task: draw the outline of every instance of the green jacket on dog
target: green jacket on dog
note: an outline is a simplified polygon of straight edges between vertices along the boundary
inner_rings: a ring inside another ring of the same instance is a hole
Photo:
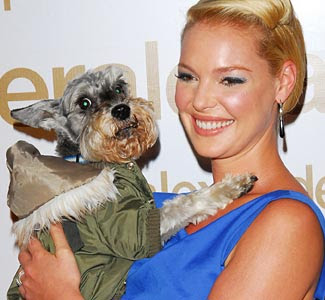
[[[104,167],[114,170],[114,183],[118,191],[115,201],[107,201],[97,207],[92,213],[88,213],[79,221],[64,220],[63,225],[67,238],[76,258],[81,274],[81,282],[80,289],[84,298],[88,300],[94,299],[98,300],[117,299],[124,293],[127,273],[134,260],[152,256],[159,251],[161,246],[160,233],[160,219],[159,210],[155,208],[151,191],[149,186],[141,171],[134,161],[123,164],[107,163],[90,166],[100,169]],[[40,231],[36,233],[46,249],[54,253],[54,245],[47,231]],[[18,276],[17,272],[7,293],[7,300],[21,299],[16,281]],[[75,163],[66,162],[71,164],[79,165]],[[12,201],[9,206],[13,206]]]

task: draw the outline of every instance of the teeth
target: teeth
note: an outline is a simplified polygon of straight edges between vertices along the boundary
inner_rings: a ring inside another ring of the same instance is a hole
[[[228,126],[234,122],[234,120],[224,121],[214,122],[216,121],[211,121],[205,122],[207,121],[196,120],[196,125],[200,128],[206,130],[211,130]]]

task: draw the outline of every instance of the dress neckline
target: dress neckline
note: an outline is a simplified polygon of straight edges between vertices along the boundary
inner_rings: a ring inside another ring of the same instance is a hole
[[[252,204],[257,201],[258,201],[262,198],[268,197],[272,197],[274,194],[281,193],[287,193],[287,194],[292,196],[296,195],[299,197],[303,197],[306,199],[310,199],[308,196],[300,192],[292,190],[283,190],[279,189],[281,190],[274,190],[258,196],[256,198],[252,199],[228,212],[217,218],[213,219],[214,215],[210,217],[207,219],[212,218],[212,220],[208,223],[202,227],[192,232],[188,232],[187,229],[188,227],[193,228],[199,227],[201,223],[196,224],[196,225],[192,224],[188,225],[184,230],[187,235],[190,235],[195,233],[214,223],[235,212],[240,209],[244,209],[247,206]],[[285,194],[284,197],[285,199]]]

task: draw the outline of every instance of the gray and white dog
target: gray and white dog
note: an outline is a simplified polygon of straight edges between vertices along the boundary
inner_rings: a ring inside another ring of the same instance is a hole
[[[120,69],[110,66],[103,70],[97,71],[89,71],[69,82],[61,99],[43,100],[24,108],[16,109],[10,113],[13,118],[29,126],[49,130],[54,130],[57,135],[57,142],[56,151],[61,156],[80,155],[91,164],[101,163],[128,164],[141,156],[144,152],[155,144],[158,136],[158,132],[155,121],[152,103],[141,98],[135,98],[129,95],[129,88],[123,73]],[[186,195],[179,195],[171,200],[167,200],[159,210],[160,219],[159,226],[161,242],[165,242],[178,231],[191,223],[195,224],[214,214],[235,199],[248,192],[252,187],[257,178],[249,173],[235,176],[228,175],[221,181],[211,186]],[[61,215],[49,221],[56,222],[61,220]]]

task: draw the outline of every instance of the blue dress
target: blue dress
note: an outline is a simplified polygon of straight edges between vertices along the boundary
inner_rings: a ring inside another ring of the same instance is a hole
[[[325,220],[323,214],[314,202],[303,194],[294,191],[278,190],[259,197],[237,208],[216,220],[193,234],[187,234],[185,230],[181,230],[164,246],[163,250],[151,258],[137,261],[132,265],[127,279],[126,292],[122,299],[160,300],[176,300],[180,299],[195,300],[207,299],[210,290],[223,269],[226,258],[250,225],[264,208],[272,201],[285,198],[293,199],[307,204],[318,217],[325,237]],[[320,300],[325,300],[325,261],[314,297]],[[163,200],[172,195],[155,193],[155,198],[158,207]]]

